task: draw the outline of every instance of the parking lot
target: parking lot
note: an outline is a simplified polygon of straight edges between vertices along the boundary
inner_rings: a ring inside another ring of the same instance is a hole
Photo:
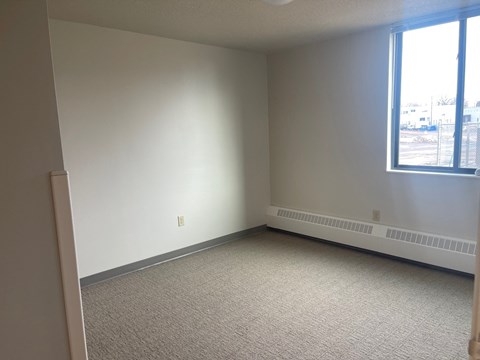
[[[451,124],[440,127],[434,131],[420,130],[401,130],[399,143],[400,149],[400,164],[409,165],[436,166],[452,166],[453,162],[454,132],[454,128]],[[480,157],[480,153],[477,154],[477,123],[464,126],[462,137],[461,166],[477,168],[477,157]]]

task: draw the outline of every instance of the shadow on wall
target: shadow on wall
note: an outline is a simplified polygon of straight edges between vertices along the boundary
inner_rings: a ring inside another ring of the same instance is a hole
[[[61,132],[66,168],[70,171],[80,273],[83,277],[265,223],[265,211],[269,201],[268,182],[268,136],[266,67],[265,56],[81,24],[51,20],[51,33]],[[177,227],[177,215],[184,215],[185,227]]]

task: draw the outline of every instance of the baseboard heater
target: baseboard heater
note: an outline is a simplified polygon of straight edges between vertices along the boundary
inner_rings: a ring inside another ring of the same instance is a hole
[[[302,211],[270,206],[267,212],[267,226],[338,243],[359,248],[373,251],[466,273],[474,274],[475,266],[476,243],[472,241],[454,238],[436,234],[426,233],[375,223],[371,223],[311,213]]]

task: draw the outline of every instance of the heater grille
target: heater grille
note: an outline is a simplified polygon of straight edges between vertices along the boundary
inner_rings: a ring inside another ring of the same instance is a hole
[[[363,223],[329,217],[321,216],[283,209],[278,209],[277,216],[291,219],[335,228],[366,234],[372,234],[373,229],[373,225]]]
[[[415,230],[377,223],[359,220],[359,221],[312,213],[305,211],[270,206],[267,215],[267,223],[269,227],[281,229],[346,245],[391,255],[420,262],[471,274],[475,274],[475,257],[477,250],[476,242],[469,239],[460,239],[432,233],[419,232]]]
[[[386,228],[382,226],[375,231],[378,236],[382,233],[385,238],[435,248],[471,255],[475,255],[476,251],[476,244],[472,242],[450,239],[433,235],[406,231],[392,228]],[[277,216],[294,220],[320,225],[359,233],[371,235],[374,229],[374,225],[366,223],[358,222],[342,219],[306,213],[298,211],[283,209],[277,209]]]
[[[408,242],[420,245],[436,248],[472,255],[475,255],[476,248],[476,244],[474,243],[467,242],[440,237],[436,236],[410,232],[402,230],[387,228],[386,238],[401,241]]]

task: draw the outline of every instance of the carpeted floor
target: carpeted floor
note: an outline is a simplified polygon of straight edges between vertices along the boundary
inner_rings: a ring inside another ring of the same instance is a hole
[[[446,360],[467,359],[467,344],[469,336],[473,283],[472,279],[383,258],[275,232],[269,231],[82,289],[89,356],[89,360],[198,359],[327,359],[338,360],[381,359]]]

